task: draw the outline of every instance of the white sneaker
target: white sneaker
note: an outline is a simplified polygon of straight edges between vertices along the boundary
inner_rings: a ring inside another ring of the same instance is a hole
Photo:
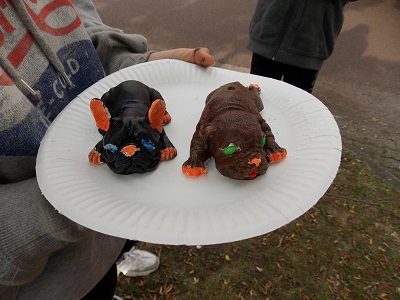
[[[117,262],[117,274],[123,273],[124,275],[132,277],[141,276],[145,276],[155,271],[159,266],[160,261],[158,256],[154,255],[154,254],[147,251],[136,249],[134,247],[128,252],[123,253],[123,259],[119,262]]]

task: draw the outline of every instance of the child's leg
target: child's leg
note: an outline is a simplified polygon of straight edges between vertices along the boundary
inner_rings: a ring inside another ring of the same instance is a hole
[[[253,53],[250,73],[256,75],[258,75],[275,79],[280,80],[281,80],[283,75],[283,71],[282,64],[278,63],[274,61],[261,56],[255,53]]]
[[[318,75],[319,70],[314,70],[301,68],[287,65],[285,68],[285,72],[284,74],[283,81],[284,81],[295,86],[304,90],[310,93],[312,93],[313,88]]]

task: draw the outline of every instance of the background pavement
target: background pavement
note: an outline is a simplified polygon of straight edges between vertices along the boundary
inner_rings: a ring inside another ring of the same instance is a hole
[[[336,44],[334,54],[324,65],[317,80],[313,94],[327,106],[335,117],[341,131],[344,145],[355,151],[382,176],[400,189],[400,8],[400,0],[361,0],[347,5],[345,11],[345,22],[341,33]],[[251,54],[246,48],[248,37],[248,26],[257,0],[114,0],[92,0],[105,24],[123,29],[126,33],[140,33],[148,39],[149,49],[162,50],[181,47],[193,47],[204,46],[210,49],[216,61],[216,66],[249,73]]]

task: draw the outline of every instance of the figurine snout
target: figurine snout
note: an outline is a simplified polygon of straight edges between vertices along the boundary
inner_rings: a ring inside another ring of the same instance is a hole
[[[249,161],[249,164],[253,164],[257,167],[259,166],[261,162],[261,158],[256,157],[252,159]]]
[[[134,145],[127,145],[129,146],[125,146],[121,151],[125,156],[130,157],[134,155],[136,151],[140,151],[140,148],[138,148]]]

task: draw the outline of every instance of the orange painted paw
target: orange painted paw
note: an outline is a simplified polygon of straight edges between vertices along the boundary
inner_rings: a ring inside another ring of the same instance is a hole
[[[108,131],[110,122],[110,115],[108,110],[100,99],[94,98],[90,101],[90,108],[95,121],[98,128],[105,131]]]
[[[89,162],[93,164],[101,164],[102,162],[101,163],[100,153],[94,148],[93,148],[88,155]]]
[[[171,148],[167,148],[160,151],[161,153],[161,155],[160,160],[163,161],[170,160],[176,157],[177,153],[177,152],[176,148],[170,147]]]
[[[287,155],[287,150],[283,148],[282,147],[282,152],[278,152],[272,153],[269,155],[269,161],[272,162],[279,162],[284,159]]]
[[[196,177],[201,175],[205,175],[206,173],[206,169],[202,167],[196,167],[186,166],[182,166],[182,170],[186,175]]]

